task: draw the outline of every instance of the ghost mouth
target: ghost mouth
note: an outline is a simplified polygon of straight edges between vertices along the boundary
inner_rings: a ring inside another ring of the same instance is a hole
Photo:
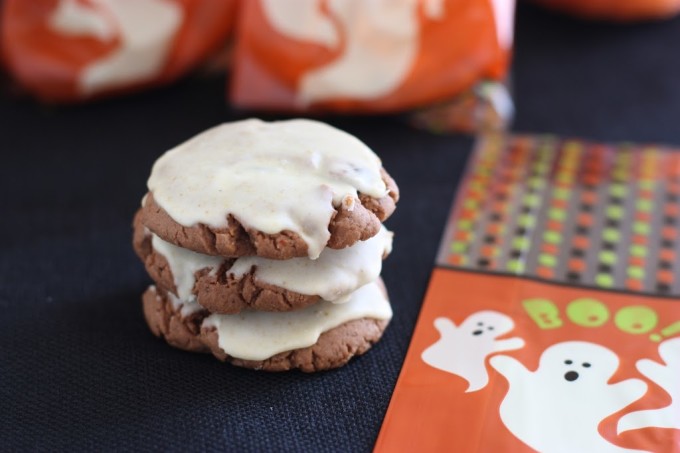
[[[577,372],[573,371],[568,371],[564,376],[565,380],[569,381],[570,382],[574,381],[578,379],[579,375]]]
[[[471,333],[476,336],[483,334],[483,330],[476,330]]]

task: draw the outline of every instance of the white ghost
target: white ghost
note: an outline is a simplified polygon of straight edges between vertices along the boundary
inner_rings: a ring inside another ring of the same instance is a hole
[[[518,337],[506,339],[496,340],[500,336],[514,329],[514,321],[509,317],[499,312],[489,310],[474,313],[467,317],[460,326],[456,326],[450,319],[442,317],[435,319],[434,325],[442,337],[422,353],[422,358],[424,362],[433,367],[456,375],[468,381],[469,386],[466,392],[472,392],[485,387],[488,382],[488,374],[485,362],[487,357],[491,354],[497,352],[518,349],[524,346],[524,341]]]
[[[513,435],[532,448],[545,453],[557,452],[580,453],[633,452],[640,451],[615,446],[599,434],[598,427],[601,421],[639,399],[646,391],[647,385],[639,379],[630,379],[614,384],[607,383],[619,367],[619,359],[617,355],[603,346],[587,342],[571,341],[555,344],[542,353],[537,371],[529,371],[516,359],[506,356],[495,356],[490,359],[490,365],[506,378],[509,384],[509,389],[500,407],[501,420]]]
[[[49,20],[49,26],[55,31],[67,36],[90,36],[103,41],[110,41],[117,36],[120,42],[118,47],[104,56],[88,64],[79,74],[78,87],[82,94],[89,95],[100,91],[150,79],[162,71],[176,34],[183,22],[183,9],[177,3],[166,0],[140,0],[130,1],[108,0],[92,0],[92,5],[84,6],[75,0],[60,0]]]
[[[680,338],[674,338],[663,342],[659,346],[659,354],[666,365],[647,359],[639,360],[636,364],[637,369],[646,377],[664,389],[672,398],[670,405],[657,409],[637,411],[627,414],[620,419],[617,426],[618,433],[635,429],[650,427],[680,429]]]
[[[386,95],[396,89],[408,75],[417,57],[420,35],[418,14],[420,7],[426,17],[433,20],[443,19],[444,13],[443,0],[330,0],[326,2],[327,14],[322,10],[320,0],[298,0],[293,9],[288,2],[277,0],[264,0],[262,5],[269,22],[277,31],[294,39],[307,40],[334,50],[341,50],[340,55],[329,63],[304,74],[300,82],[298,100],[302,105],[340,97],[367,100]]]

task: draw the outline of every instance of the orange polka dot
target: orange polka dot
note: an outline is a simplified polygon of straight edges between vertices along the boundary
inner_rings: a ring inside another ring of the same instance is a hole
[[[454,237],[456,241],[467,241],[470,237],[470,232],[466,231],[457,231]]]
[[[581,194],[581,201],[584,203],[589,204],[593,204],[595,203],[597,199],[597,194],[594,192],[590,191],[586,191]]]
[[[553,278],[554,276],[554,271],[550,268],[542,266],[539,266],[536,271],[539,276],[545,278]]]
[[[560,221],[552,220],[548,220],[547,224],[547,228],[552,231],[558,231],[556,232],[562,231],[563,227],[563,225]]]
[[[634,244],[641,245],[646,245],[647,243],[647,237],[642,235],[635,235],[632,237],[632,241]]]
[[[469,190],[466,195],[465,199],[470,199],[476,201],[480,201],[484,199],[485,198],[485,194],[484,193],[473,190]]]
[[[662,236],[664,239],[668,239],[670,240],[675,239],[677,235],[677,230],[673,227],[666,227],[662,228]]]
[[[577,218],[577,222],[579,225],[586,226],[591,226],[593,222],[593,217],[591,214],[585,213],[580,213]]]
[[[570,259],[568,265],[569,269],[574,271],[581,272],[586,269],[586,264],[584,260],[573,258],[575,259]]]
[[[651,215],[647,212],[637,212],[635,215],[635,219],[639,221],[645,222],[649,222],[651,218]]]
[[[680,208],[675,204],[670,204],[670,203],[665,205],[664,209],[664,213],[669,216],[677,216],[680,211]]]
[[[495,247],[491,246],[483,246],[481,250],[482,255],[488,258],[494,256],[495,252]]]
[[[488,224],[486,229],[487,233],[492,235],[496,235],[500,233],[502,227],[501,224],[495,223],[491,224]]]
[[[642,290],[643,288],[643,282],[639,280],[632,279],[628,279],[626,282],[626,287],[631,290],[638,291]]]
[[[661,259],[661,260],[668,261],[674,261],[675,257],[675,251],[672,249],[663,248],[659,251],[659,255]]]
[[[470,210],[462,210],[459,216],[460,219],[472,220],[476,218],[478,211]]]
[[[589,240],[587,237],[583,236],[575,236],[572,241],[575,248],[586,249],[589,245]]]
[[[464,256],[460,255],[450,255],[448,259],[449,264],[454,265],[463,265],[464,263]]]
[[[587,185],[597,185],[601,183],[602,179],[601,175],[595,174],[584,174],[582,178],[582,182]]]
[[[494,202],[492,208],[495,212],[502,212],[504,211],[506,206],[504,202],[500,201],[496,202]]]
[[[650,200],[654,198],[654,192],[647,190],[641,190],[638,194],[639,198],[645,199],[646,200]]]
[[[663,283],[665,283],[669,284],[673,282],[673,275],[672,271],[668,270],[661,270],[657,272],[657,280]]]
[[[567,204],[567,200],[555,199],[551,202],[552,207],[560,209],[562,209],[566,208]]]
[[[634,256],[630,256],[628,260],[629,266],[634,267],[644,267],[645,262],[645,258],[644,257]]]
[[[542,252],[553,255],[557,254],[559,250],[558,246],[556,244],[544,243],[541,247]]]

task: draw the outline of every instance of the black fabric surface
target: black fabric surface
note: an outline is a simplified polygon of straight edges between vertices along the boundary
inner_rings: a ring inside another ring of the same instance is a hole
[[[396,314],[382,341],[372,351],[339,370],[309,375],[297,372],[272,374],[248,371],[220,363],[212,357],[177,351],[151,335],[142,318],[140,296],[150,281],[130,247],[132,216],[142,197],[152,162],[165,150],[211,125],[241,117],[224,106],[223,81],[186,80],[174,86],[136,96],[77,107],[48,107],[24,100],[0,99],[0,449],[4,451],[264,451],[369,451],[373,446],[413,330],[448,210],[472,142],[470,137],[434,135],[408,128],[397,118],[330,118],[329,122],[358,136],[381,155],[385,166],[401,187],[402,199],[388,225],[396,234],[394,251],[382,271]],[[522,5],[518,14],[513,82],[517,107],[515,131],[548,132],[605,140],[632,140],[680,144],[680,20],[629,26],[581,22]]]

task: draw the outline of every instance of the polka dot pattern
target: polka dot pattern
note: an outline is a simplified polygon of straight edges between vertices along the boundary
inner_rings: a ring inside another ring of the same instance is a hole
[[[605,145],[548,136],[493,136],[482,139],[471,159],[468,173],[452,215],[438,262],[442,265],[488,272],[513,274],[574,285],[652,294],[680,295],[680,283],[673,277],[680,272],[680,170],[680,154],[658,146],[640,146],[633,144]]]

